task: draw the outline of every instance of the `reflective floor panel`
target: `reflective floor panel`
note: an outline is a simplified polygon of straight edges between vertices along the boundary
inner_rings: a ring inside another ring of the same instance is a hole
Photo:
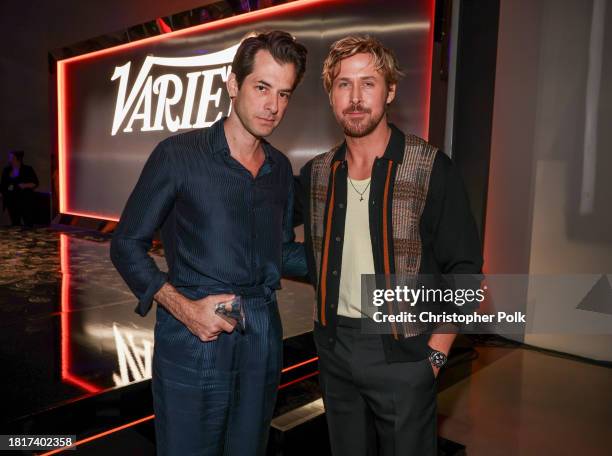
[[[154,311],[143,318],[135,313],[136,300],[113,267],[109,258],[109,237],[90,231],[65,227],[30,229],[0,228],[0,359],[3,374],[0,379],[0,387],[7,399],[2,408],[2,420],[7,421],[81,398],[150,378],[153,342]],[[311,331],[314,292],[309,285],[283,280],[283,288],[278,294],[285,339]],[[161,269],[166,270],[162,248],[154,248],[151,254]]]

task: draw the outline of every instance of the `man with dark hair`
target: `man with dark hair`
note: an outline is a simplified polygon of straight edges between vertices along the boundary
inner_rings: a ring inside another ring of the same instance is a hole
[[[249,38],[244,41],[237,51],[232,66],[232,72],[234,73],[239,86],[240,86],[246,77],[253,71],[253,67],[257,53],[262,50],[268,51],[274,59],[280,62],[291,63],[295,65],[296,75],[294,86],[295,88],[301,82],[305,69],[306,61],[301,58],[302,50],[291,45],[293,38],[287,33],[280,31],[275,31],[265,34],[260,34]]]
[[[305,243],[310,276],[317,292],[314,335],[319,355],[320,378],[333,456],[400,455],[437,456],[435,377],[444,364],[455,336],[451,333],[433,332],[418,325],[392,325],[389,334],[366,334],[361,325],[369,318],[368,309],[361,309],[361,275],[378,274],[390,281],[394,275],[479,273],[482,265],[481,248],[468,200],[457,169],[447,156],[420,138],[405,134],[387,121],[387,107],[395,97],[397,83],[402,75],[394,54],[377,40],[367,36],[350,36],[333,43],[323,65],[323,81],[334,114],[345,135],[344,143],[306,163],[300,174],[300,198],[305,226]]]
[[[3,170],[0,185],[0,192],[3,197],[3,209],[7,209],[13,226],[19,226],[23,223],[27,226],[32,226],[34,217],[34,189],[38,186],[39,182],[36,174],[33,168],[23,163],[24,151],[20,150],[14,150],[9,152],[9,163]]]
[[[293,241],[292,224],[293,199],[292,172],[288,159],[264,140],[282,120],[290,98],[305,69],[306,49],[285,32],[274,31],[245,39],[237,51],[227,83],[227,89],[233,103],[231,114],[208,128],[170,137],[158,145],[148,160],[123,212],[111,245],[111,259],[139,301],[137,312],[144,315],[151,309],[153,299],[158,302],[153,367],[153,387],[157,449],[159,455],[263,455],[274,405],[282,361],[282,330],[275,295],[280,285],[282,258]],[[169,271],[167,275],[161,272],[148,254],[154,232],[160,227]],[[231,300],[240,296],[244,315],[237,330],[237,320],[218,314],[232,309]]]

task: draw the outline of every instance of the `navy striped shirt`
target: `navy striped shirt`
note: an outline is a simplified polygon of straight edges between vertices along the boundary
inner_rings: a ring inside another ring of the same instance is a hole
[[[144,316],[150,309],[154,295],[166,281],[177,287],[202,287],[212,294],[260,286],[276,289],[280,288],[281,269],[283,250],[293,253],[299,261],[303,256],[302,246],[293,242],[293,181],[291,165],[287,157],[264,141],[265,160],[256,178],[231,155],[224,132],[223,119],[210,127],[170,137],[159,144],[149,158],[123,212],[111,244],[111,258],[116,268],[139,300],[137,312]],[[160,227],[169,274],[162,273],[148,254],[154,233]]]

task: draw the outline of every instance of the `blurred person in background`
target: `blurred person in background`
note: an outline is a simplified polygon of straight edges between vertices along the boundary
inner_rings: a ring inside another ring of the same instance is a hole
[[[23,163],[24,151],[20,150],[13,150],[8,153],[9,164],[3,170],[0,185],[0,191],[3,197],[3,210],[8,210],[12,226],[21,226],[23,220],[23,225],[31,227],[33,224],[34,189],[38,187],[39,183],[38,178],[33,168]]]

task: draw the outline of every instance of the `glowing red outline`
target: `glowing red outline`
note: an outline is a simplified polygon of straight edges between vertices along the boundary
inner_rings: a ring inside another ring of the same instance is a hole
[[[67,162],[68,141],[67,126],[68,101],[66,97],[67,77],[66,68],[68,64],[109,54],[167,39],[200,32],[230,25],[235,25],[245,22],[249,22],[260,18],[305,8],[315,4],[336,2],[341,0],[298,0],[293,2],[243,14],[155,36],[66,59],[57,61],[57,83],[58,151],[59,197],[59,213],[87,217],[104,220],[117,221],[119,219],[104,214],[74,211],[68,208],[68,186],[69,180]]]
[[[279,386],[278,389],[279,390],[283,389],[289,386],[309,378],[317,375],[320,373],[318,369],[317,371],[307,374],[294,380],[288,382]]]
[[[142,418],[108,430],[81,440],[77,440],[74,444],[69,447],[58,449],[43,453],[38,456],[51,456],[78,446],[106,436],[122,430],[142,423],[154,419],[156,415],[150,415]],[[279,386],[279,390],[301,381],[319,374],[319,370]],[[311,360],[307,361],[311,363]]]
[[[77,441],[71,446],[54,450],[40,454],[39,456],[50,456],[90,442],[125,429],[151,420],[155,418],[154,414],[125,424]],[[319,374],[318,369],[317,371],[307,374],[299,378],[278,386],[278,390],[280,390],[301,381]],[[284,372],[318,360],[318,356],[284,369],[282,372]]]
[[[428,44],[429,46],[427,57],[428,61],[426,66],[428,73],[426,80],[426,93],[427,95],[425,103],[425,109],[424,138],[429,139],[430,121],[431,99],[431,91],[433,71],[432,65],[433,65],[434,36],[435,18],[435,8],[436,0],[430,0],[430,18]]]
[[[300,367],[314,362],[318,360],[319,358],[318,356],[312,358],[288,367],[282,369],[281,373],[285,373]]]
[[[81,388],[90,393],[100,393],[103,389],[84,380],[79,378],[70,372],[72,357],[70,349],[70,312],[71,308],[70,303],[70,270],[68,244],[68,236],[65,234],[60,234],[60,260],[62,277],[61,288],[61,324],[60,328],[61,336],[61,377],[63,381],[73,384]]]
[[[58,164],[59,186],[59,212],[64,214],[67,210],[67,206],[66,202],[67,194],[67,186],[66,184],[68,179],[66,163],[66,151],[67,147],[66,140],[66,114],[65,110],[66,96],[66,79],[64,65],[58,62],[57,67],[57,104],[58,116],[57,120],[58,130]]]
[[[50,456],[73,448],[78,446],[98,439],[105,436],[119,431],[142,423],[154,419],[155,415],[150,415],[140,419],[130,422],[118,427],[110,429],[101,433],[85,438],[81,440],[77,440],[74,444],[68,447],[57,449],[47,452],[41,454],[38,456]]]
[[[99,393],[102,389],[77,377],[69,372],[71,363],[70,340],[70,328],[69,313],[71,309],[70,302],[70,278],[69,247],[69,237],[65,234],[60,234],[60,262],[62,275],[61,292],[61,370],[62,380],[66,381],[82,388],[91,393]],[[47,452],[41,454],[41,456],[50,456],[64,451],[79,445],[81,445],[144,422],[154,419],[155,415],[150,415],[145,417],[77,441],[70,447],[58,449]],[[318,370],[313,372],[279,386],[279,390],[319,374]],[[291,366],[282,369],[282,373],[284,373],[314,362],[318,360],[318,357],[314,357]]]
[[[282,13],[308,7],[314,4],[340,2],[343,0],[297,0],[290,3],[269,7],[264,9],[241,14],[236,16],[221,19],[211,22],[190,27],[179,30],[142,39],[100,50],[61,60],[56,62],[65,64],[113,53],[127,49],[144,45],[159,41],[221,27],[233,24],[239,24],[243,22],[248,22],[254,19]]]
[[[59,213],[111,221],[118,221],[117,217],[91,212],[72,211],[68,207],[68,184],[69,180],[67,164],[67,115],[68,109],[66,95],[67,78],[66,66],[71,63],[104,55],[166,39],[254,20],[263,17],[308,7],[314,4],[337,2],[342,0],[298,0],[293,2],[243,14],[188,28],[159,35],[66,59],[57,62],[58,159],[59,189]],[[429,121],[431,98],[431,85],[433,54],[433,41],[435,10],[435,0],[429,0],[430,17],[426,77],[426,94],[425,106],[424,137],[429,138]]]
[[[91,393],[97,393],[103,390],[103,389],[77,377],[69,372],[72,358],[70,350],[70,325],[69,316],[71,308],[70,301],[70,281],[69,244],[69,236],[65,234],[60,234],[60,260],[62,277],[61,288],[61,369],[62,379],[78,386]],[[284,368],[282,369],[281,373],[285,373],[316,361],[320,358],[317,356]],[[279,389],[287,385],[280,386]]]

